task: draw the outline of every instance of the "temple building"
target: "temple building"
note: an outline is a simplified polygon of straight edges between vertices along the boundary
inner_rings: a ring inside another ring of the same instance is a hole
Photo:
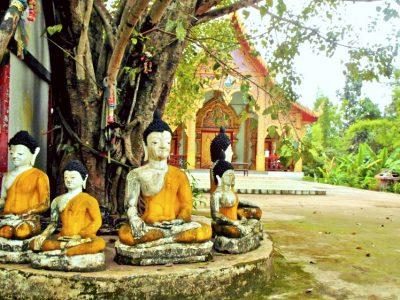
[[[288,125],[296,131],[296,136],[300,139],[304,136],[308,125],[316,121],[318,117],[315,113],[296,102],[292,102],[289,112],[279,113],[278,118],[272,119],[270,114],[263,115],[264,110],[272,104],[270,95],[260,87],[267,86],[268,70],[262,59],[253,55],[252,47],[244,37],[241,25],[234,16],[232,23],[236,32],[240,47],[232,53],[232,59],[230,69],[235,71],[222,78],[216,78],[212,67],[204,67],[199,71],[198,76],[205,76],[213,79],[204,95],[203,103],[193,112],[186,122],[175,129],[173,140],[172,151],[170,159],[172,163],[182,166],[185,161],[189,169],[208,169],[211,164],[209,148],[212,140],[219,131],[220,126],[225,126],[226,134],[230,136],[234,151],[233,162],[237,166],[259,171],[274,170],[302,172],[302,159],[287,167],[280,163],[279,156],[276,152],[276,143],[279,135],[285,134],[284,125]],[[251,78],[249,93],[256,102],[256,106],[260,107],[256,111],[247,104],[240,88],[239,80],[235,79],[236,71]],[[277,134],[270,138],[267,128],[275,125]],[[244,122],[242,116],[244,111],[248,117]]]
[[[22,54],[18,49],[17,41],[12,39],[9,46],[10,54],[4,57],[0,64],[0,175],[7,171],[9,163],[8,158],[8,140],[20,130],[26,130],[30,132],[40,144],[41,151],[37,160],[37,166],[42,169],[46,168],[47,162],[48,132],[50,127],[51,117],[51,85],[50,62],[48,42],[42,33],[46,30],[45,20],[42,1],[37,1],[38,6],[35,22],[26,22],[26,28],[29,41]],[[9,4],[9,1],[0,1],[0,18],[4,15]]]

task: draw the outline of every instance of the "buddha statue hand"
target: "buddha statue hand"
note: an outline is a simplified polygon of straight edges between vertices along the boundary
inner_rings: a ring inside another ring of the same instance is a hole
[[[130,226],[132,230],[133,237],[136,239],[139,239],[145,235],[149,230],[146,225],[144,221],[138,216],[131,216],[129,219]]]
[[[174,220],[168,221],[156,222],[152,224],[152,226],[162,228],[168,229],[172,228],[172,227],[177,225],[181,225],[185,223],[182,219],[176,219]]]
[[[30,246],[31,250],[36,251],[40,251],[44,242],[47,238],[47,236],[45,235],[40,235],[38,236],[30,242]]]

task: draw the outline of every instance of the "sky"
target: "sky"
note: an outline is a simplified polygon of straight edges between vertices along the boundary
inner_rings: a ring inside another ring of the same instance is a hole
[[[333,57],[326,57],[324,53],[314,53],[310,47],[306,45],[300,48],[300,55],[294,60],[294,67],[297,72],[302,78],[302,84],[295,89],[300,97],[299,102],[312,109],[316,96],[323,95],[329,97],[334,103],[339,103],[337,92],[343,89],[345,81],[345,76],[343,75],[344,63],[348,56],[346,48],[339,47]],[[368,32],[367,27],[373,17],[377,14],[376,7],[383,4],[384,1],[378,1],[375,3],[354,3],[350,2],[339,7],[333,21],[336,24],[351,24],[354,28],[354,37],[343,41],[344,44],[355,46],[362,46],[371,43],[375,43],[383,42],[393,29],[397,29],[399,20],[396,19],[397,24],[393,22],[378,22],[378,26],[376,32]],[[391,102],[391,88],[387,81],[381,82],[363,83],[362,96],[370,98],[373,102],[378,104],[379,108],[383,111],[384,107]],[[263,26],[267,26],[268,19],[261,19],[258,11],[254,9],[250,9],[250,16],[244,21],[247,28],[257,28],[261,33]],[[294,12],[299,11],[302,5],[309,1],[297,0],[286,0],[287,5]],[[321,33],[330,25],[321,19],[312,20],[308,25],[318,27]],[[258,46],[257,48],[268,63],[267,54],[268,49]],[[397,58],[396,65],[400,69],[400,62]],[[340,15],[342,20],[335,18]]]

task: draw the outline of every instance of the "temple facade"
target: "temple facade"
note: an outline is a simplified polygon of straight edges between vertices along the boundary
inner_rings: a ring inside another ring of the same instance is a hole
[[[264,115],[264,110],[273,104],[270,95],[262,87],[267,86],[268,70],[262,58],[253,56],[251,47],[244,37],[241,26],[237,20],[233,17],[233,25],[237,33],[240,47],[232,53],[231,72],[227,76],[217,79],[211,67],[204,67],[199,71],[198,76],[204,76],[212,79],[209,89],[205,92],[203,101],[197,110],[193,111],[185,123],[177,127],[174,133],[172,150],[170,159],[172,163],[182,166],[186,162],[188,168],[208,169],[211,164],[209,148],[212,140],[219,131],[220,126],[225,126],[226,134],[230,136],[234,152],[233,163],[241,167],[259,171],[272,170],[280,170],[302,172],[302,163],[301,159],[294,164],[288,167],[283,166],[279,160],[279,156],[276,152],[276,143],[279,136],[286,133],[283,128],[288,125],[296,131],[296,135],[300,140],[306,132],[307,126],[319,119],[315,113],[293,101],[288,112],[280,113],[277,118],[272,119],[270,114]],[[256,105],[249,106],[241,90],[240,81],[234,77],[237,72],[251,78],[249,93],[256,102]],[[268,133],[269,126],[275,126],[278,134],[271,138]],[[257,110],[253,110],[253,106],[259,106]],[[243,115],[249,116],[244,121]]]

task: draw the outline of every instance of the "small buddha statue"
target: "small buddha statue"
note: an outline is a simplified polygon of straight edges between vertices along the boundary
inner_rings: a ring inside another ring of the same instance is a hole
[[[244,253],[256,248],[260,245],[260,241],[263,237],[262,225],[260,221],[262,213],[261,209],[257,206],[247,201],[239,200],[238,196],[234,189],[235,181],[235,176],[233,166],[228,162],[222,159],[219,159],[213,169],[214,178],[217,188],[211,196],[210,204],[211,208],[213,234],[215,235],[214,249],[219,252],[238,253]]]
[[[215,190],[217,188],[212,171],[215,165],[222,155],[225,161],[230,162],[232,161],[233,152],[230,138],[225,134],[225,128],[220,126],[220,131],[218,135],[215,136],[210,145],[210,153],[212,164],[210,171],[210,193],[212,194]]]
[[[64,182],[68,192],[55,198],[51,205],[51,222],[43,232],[30,242],[30,248],[35,252],[41,252],[31,257],[33,267],[67,271],[84,271],[93,270],[94,266],[98,269],[104,268],[104,255],[102,252],[105,247],[105,241],[96,235],[102,224],[102,220],[98,201],[87,193],[83,192],[88,178],[88,172],[82,163],[76,160],[71,160],[66,165],[63,172],[64,176]],[[54,235],[53,234],[56,230],[60,224],[60,232]],[[73,256],[80,256],[79,260],[73,261]],[[74,264],[79,262],[79,266]]]
[[[157,111],[152,121],[143,134],[146,164],[129,172],[126,179],[125,202],[129,223],[123,224],[119,231],[119,240],[116,245],[117,255],[117,262],[129,264],[158,264],[203,261],[209,258],[212,245],[210,241],[212,233],[210,225],[192,221],[191,216],[193,201],[190,185],[186,174],[180,169],[167,164],[167,159],[170,153],[172,134],[170,127],[161,118]],[[162,252],[171,254],[164,257],[158,253],[159,247],[170,250]],[[195,243],[202,246],[191,247],[190,251],[185,252],[185,246]],[[141,198],[143,202],[144,211],[139,214],[138,207]],[[157,257],[152,257],[152,250]],[[170,249],[181,249],[175,251]],[[144,259],[145,255],[149,259]]]
[[[40,232],[41,228],[40,219],[40,214],[46,211],[50,207],[49,190],[49,180],[46,174],[33,166],[40,149],[34,138],[26,131],[20,131],[11,138],[9,142],[9,152],[11,160],[15,168],[4,174],[1,190],[0,205],[1,209],[0,216],[0,251],[6,251],[0,254],[0,260],[3,262],[25,262],[25,254],[18,255],[19,252],[26,252],[29,239]],[[7,253],[11,251],[13,254]]]

